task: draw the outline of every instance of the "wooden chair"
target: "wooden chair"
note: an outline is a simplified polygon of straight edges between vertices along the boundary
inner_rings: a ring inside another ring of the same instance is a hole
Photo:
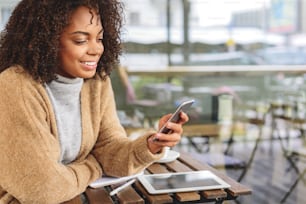
[[[258,128],[258,133],[253,143],[254,143],[249,156],[245,161],[244,166],[241,166],[242,170],[241,174],[240,175],[237,180],[240,181],[243,179],[251,167],[252,164],[255,158],[256,153],[261,142],[263,138],[263,129],[266,123],[267,113],[268,115],[269,108],[267,104],[259,103],[255,103],[251,105],[249,104],[243,103],[236,107],[236,109],[242,109],[244,114],[245,115],[235,115],[233,120],[242,122],[246,125],[250,125],[255,126]],[[229,140],[229,146],[228,144],[226,151],[225,149],[225,154],[229,154],[231,148],[234,141],[234,134],[232,134],[230,139]],[[247,114],[247,112],[253,112],[253,114]]]
[[[305,178],[306,168],[300,170],[298,163],[306,160],[306,137],[305,132],[306,118],[306,114],[302,115],[298,114],[306,110],[306,105],[305,101],[299,104],[299,101],[295,101],[294,103],[287,103],[283,104],[284,114],[277,118],[284,121],[288,130],[293,129],[298,130],[301,134],[296,137],[291,137],[289,130],[283,138],[280,133],[279,129],[277,134],[283,154],[289,163],[289,167],[286,170],[287,172],[292,169],[294,169],[297,175],[297,177],[281,200],[281,203],[284,203],[286,200],[294,190],[299,182],[303,180],[305,184]],[[295,141],[296,146],[290,145]]]
[[[239,108],[243,113],[247,110],[255,111],[255,115],[252,117],[247,117],[245,114],[239,116],[235,115],[233,117],[233,125],[227,125],[226,127],[228,132],[230,132],[230,136],[228,140],[224,142],[225,146],[223,152],[219,153],[212,153],[208,152],[204,154],[201,152],[201,148],[196,148],[199,153],[191,153],[194,157],[203,162],[207,163],[216,168],[221,168],[239,170],[241,171],[236,181],[241,181],[245,177],[247,173],[250,169],[253,162],[261,140],[262,140],[263,130],[265,123],[266,116],[267,110],[262,111],[256,106],[251,106],[244,104],[239,104],[235,106],[236,113]],[[232,155],[231,150],[236,141],[234,135],[235,137],[234,123],[238,121],[242,122],[246,125],[250,124],[258,127],[259,131],[258,135],[255,140],[253,147],[247,159],[241,159]],[[202,127],[202,135],[207,137],[212,138],[211,136],[220,136],[221,129],[225,127],[220,124],[216,123],[215,124],[211,123],[210,126],[206,125],[206,130]],[[184,135],[186,129],[188,125],[184,129]],[[209,145],[209,142],[206,143]]]
[[[235,156],[230,153],[230,150],[233,145],[234,141],[233,140],[233,133],[231,136],[230,140],[227,142],[226,147],[223,153],[210,153],[208,152],[204,154],[194,153],[192,153],[195,158],[209,164],[214,167],[217,168],[222,168],[236,170],[240,170],[241,172],[236,180],[240,182],[245,177],[247,173],[250,169],[253,162],[261,140],[261,133],[259,133],[259,134],[255,141],[254,142],[253,148],[252,148],[248,159],[242,159]],[[260,125],[259,123],[256,124]]]
[[[300,169],[298,163],[301,162],[305,162],[306,160],[306,147],[305,130],[303,127],[301,131],[302,135],[302,138],[300,138],[300,142],[302,143],[302,147],[291,147],[291,146],[287,144],[290,143],[290,138],[286,140],[283,138],[279,136],[279,138],[284,155],[290,165],[287,171],[291,170],[289,169],[294,169],[297,175],[296,179],[295,180],[289,188],[285,195],[284,196],[281,200],[281,203],[285,203],[286,200],[294,190],[300,181],[304,180],[304,184],[306,184],[305,176],[306,172],[306,168],[302,169]],[[306,124],[306,119],[304,120],[292,120],[293,123],[304,124]]]
[[[297,168],[297,165],[294,163],[295,166],[297,171],[297,177],[288,190],[284,196],[281,200],[280,203],[285,203],[286,200],[294,190],[299,182],[303,180],[304,181],[304,185],[306,185],[305,175],[306,173],[306,168],[302,169]],[[293,150],[291,154],[291,156],[294,156],[298,158],[299,159],[295,161],[300,161],[302,156],[305,161],[306,157],[306,145],[305,147]]]

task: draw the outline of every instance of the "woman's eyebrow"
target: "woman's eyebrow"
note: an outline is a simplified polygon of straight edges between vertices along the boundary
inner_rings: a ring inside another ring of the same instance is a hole
[[[91,35],[87,32],[81,31],[76,31],[71,33],[70,34],[70,35],[74,35],[79,34],[88,36]]]
[[[74,35],[79,34],[89,36],[90,34],[90,33],[83,31],[76,31],[71,33],[70,34],[70,35]],[[104,32],[104,30],[102,29],[97,33],[100,34]]]

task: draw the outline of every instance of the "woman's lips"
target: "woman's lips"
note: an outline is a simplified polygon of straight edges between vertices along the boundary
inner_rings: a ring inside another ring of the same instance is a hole
[[[97,68],[97,62],[89,61],[85,61],[87,62],[81,62],[82,66],[86,69],[88,70],[92,70]]]

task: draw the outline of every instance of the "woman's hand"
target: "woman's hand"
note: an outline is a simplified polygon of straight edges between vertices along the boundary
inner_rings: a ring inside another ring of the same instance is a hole
[[[167,124],[168,119],[170,118],[172,114],[168,114],[162,117],[159,121],[159,130],[166,122],[166,128],[170,129],[171,131],[170,132],[166,134],[162,133],[157,133],[148,138],[148,147],[150,151],[154,154],[159,152],[161,151],[163,147],[172,147],[176,145],[176,144],[180,142],[182,133],[183,133],[183,129],[182,125],[187,122],[188,122],[189,119],[186,113],[182,112],[180,114],[180,119],[178,123],[168,122]]]

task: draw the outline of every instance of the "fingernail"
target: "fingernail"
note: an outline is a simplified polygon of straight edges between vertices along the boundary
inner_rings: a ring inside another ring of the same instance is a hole
[[[160,136],[160,134],[158,133],[154,136],[153,140],[156,141],[158,141]]]

